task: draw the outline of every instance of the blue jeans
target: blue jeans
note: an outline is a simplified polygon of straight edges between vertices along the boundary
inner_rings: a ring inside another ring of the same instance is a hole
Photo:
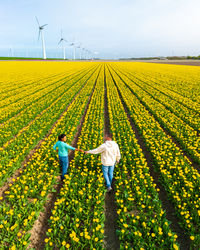
[[[68,165],[68,156],[59,156],[60,165],[62,173],[61,178],[62,181],[65,177],[63,176],[67,173]]]
[[[115,166],[106,166],[102,165],[102,169],[104,178],[105,179],[107,188],[111,187],[113,177],[114,167]]]

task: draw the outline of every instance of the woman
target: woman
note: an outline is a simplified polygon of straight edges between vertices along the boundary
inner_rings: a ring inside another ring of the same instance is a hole
[[[73,150],[77,150],[83,152],[84,152],[83,150],[75,148],[71,146],[66,143],[66,135],[64,134],[62,134],[58,136],[58,140],[54,146],[53,147],[54,150],[57,150],[59,157],[60,166],[62,170],[61,180],[62,180],[66,177],[64,177],[67,172],[69,162],[68,161],[68,151],[69,149]]]

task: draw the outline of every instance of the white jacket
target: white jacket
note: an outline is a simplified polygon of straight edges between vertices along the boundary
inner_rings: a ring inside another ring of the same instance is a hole
[[[115,163],[121,159],[121,156],[118,144],[116,142],[112,141],[107,141],[101,145],[97,148],[92,150],[89,150],[88,153],[93,154],[101,154],[101,161],[104,166],[114,166]]]

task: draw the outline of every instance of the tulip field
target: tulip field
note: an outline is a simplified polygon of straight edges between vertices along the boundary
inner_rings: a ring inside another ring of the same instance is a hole
[[[136,62],[56,62],[32,61],[28,62],[2,61],[0,65],[0,222],[0,249],[145,249],[200,249],[200,68],[195,66],[173,65]],[[107,194],[101,167],[101,161],[99,155],[86,154],[76,151],[69,156],[69,167],[65,180],[61,183],[58,156],[53,147],[59,134],[66,133],[68,144],[86,151],[97,147],[102,143],[105,132],[112,132],[114,140],[118,143],[122,157],[119,164],[115,165],[113,188],[112,192]],[[109,220],[114,215],[114,223]]]

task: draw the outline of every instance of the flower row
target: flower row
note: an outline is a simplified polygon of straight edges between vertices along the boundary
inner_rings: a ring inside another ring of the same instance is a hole
[[[91,92],[94,86],[94,80],[97,75],[97,71],[95,73],[83,88],[78,95],[69,106],[60,119],[56,123],[49,136],[45,138],[40,147],[35,152],[32,157],[26,165],[26,167],[22,173],[10,186],[9,190],[4,193],[4,200],[1,196],[2,202],[0,209],[0,234],[1,246],[4,247],[8,245],[15,247],[28,247],[30,234],[29,232],[43,207],[48,199],[48,193],[55,192],[54,188],[59,172],[57,157],[53,151],[52,153],[52,147],[57,139],[58,134],[65,132],[67,136],[68,143],[70,143],[77,131],[77,127],[85,110],[88,100],[88,96]],[[68,131],[65,131],[67,127]]]
[[[152,82],[147,78],[146,80],[146,75],[138,77],[137,74],[132,74],[128,71],[123,70],[119,70],[122,74],[126,76],[130,81],[131,79],[130,85],[132,88],[136,84],[141,88],[147,92],[150,96],[162,104],[173,113],[179,117],[195,129],[200,129],[200,118],[196,111],[184,105],[186,103],[180,103],[178,97],[177,99],[178,94],[174,93],[171,96],[171,92],[165,88],[161,85],[157,86],[154,82]],[[134,85],[131,85],[133,81]]]
[[[115,81],[124,101],[130,112],[130,115],[138,128],[141,132],[152,155],[161,178],[162,178],[162,182],[166,190],[176,209],[177,214],[181,221],[183,227],[191,237],[195,244],[199,244],[200,238],[199,228],[200,216],[199,204],[200,200],[199,186],[200,182],[200,174],[191,166],[189,161],[180,151],[173,142],[171,138],[165,133],[153,116],[151,116],[146,108],[142,105],[138,99],[113,71],[112,71]]]
[[[45,94],[38,99],[15,116],[3,123],[0,127],[0,146],[4,148],[13,140],[25,130],[28,128],[26,127],[31,125],[30,124],[34,123],[35,119],[41,116],[45,112],[53,106],[58,102],[64,97],[66,92],[79,81],[87,74],[90,75],[91,69],[84,72],[80,74],[75,73],[74,77],[67,76],[63,79],[54,80],[54,84],[49,88],[45,88]]]
[[[169,110],[162,104],[147,93],[144,89],[140,87],[124,75],[122,76],[119,75],[119,78],[130,88],[133,93],[151,113],[158,119],[159,123],[163,125],[182,145],[182,146],[196,161],[200,163],[200,139],[197,135],[197,131]],[[117,74],[118,75],[119,74],[115,72],[115,74]],[[199,116],[198,119],[200,121]]]
[[[96,71],[95,70],[89,75],[84,76],[78,83],[73,85],[70,90],[66,92],[52,105],[39,117],[35,119],[34,123],[28,125],[25,131],[22,131],[22,135],[15,138],[15,140],[6,147],[6,150],[1,150],[0,153],[1,160],[0,169],[1,170],[0,175],[0,187],[4,183],[7,178],[17,169],[21,167],[21,163],[29,152],[38,142],[40,140],[47,134],[49,130],[52,126],[66,109],[67,107],[73,99],[73,98],[80,90],[83,86]]]
[[[105,190],[103,178],[101,171],[101,164],[99,159],[97,156],[85,155],[75,152],[75,156],[74,159],[70,165],[67,176],[59,197],[55,203],[50,220],[50,228],[47,233],[46,244],[46,249],[52,249],[56,248],[63,249],[67,248],[78,249],[101,249],[103,245],[104,231],[103,226],[104,228],[104,190]],[[79,148],[87,149],[99,146],[102,142],[103,138],[104,114],[104,91],[103,72],[102,69],[96,81],[96,85],[85,117],[83,126],[77,143]]]
[[[176,241],[177,236],[171,230],[161,203],[158,194],[159,189],[156,186],[150,174],[150,171],[143,153],[138,143],[119,96],[108,70],[107,69],[106,74],[109,113],[111,128],[114,136],[120,147],[122,155],[121,165],[116,166],[116,197],[119,229],[118,232],[121,245],[121,249],[127,248],[128,249],[141,249],[162,249],[166,248],[173,249],[178,249],[178,245]]]

